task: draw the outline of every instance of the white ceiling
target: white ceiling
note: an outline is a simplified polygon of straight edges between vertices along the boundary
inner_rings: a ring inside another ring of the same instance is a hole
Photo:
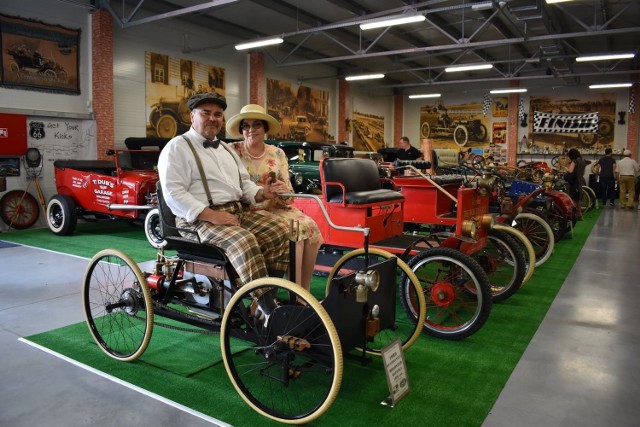
[[[122,28],[139,25],[151,25],[159,19],[179,19],[218,32],[225,44],[235,44],[273,36],[284,37],[284,44],[261,49],[275,67],[304,67],[308,70],[319,64],[330,67],[335,77],[373,72],[385,74],[385,79],[354,83],[366,89],[402,94],[455,91],[464,88],[507,87],[515,82],[526,88],[545,87],[585,86],[591,83],[627,82],[638,79],[640,71],[640,0],[579,0],[557,4],[548,4],[543,0],[464,1],[460,0],[403,1],[397,0],[211,0],[173,0],[169,1],[135,0],[59,0],[69,2],[84,3],[108,9]],[[423,14],[426,21],[381,29],[360,30],[359,24],[364,21],[403,14]],[[576,63],[576,56],[631,52],[637,56],[630,60]],[[448,65],[490,63],[495,66],[491,70],[457,73],[444,73]],[[323,70],[322,75],[307,71],[300,81],[327,78],[326,67],[315,67]],[[184,50],[194,52],[220,48],[219,44],[201,44]],[[484,4],[487,9],[479,10],[473,4]]]

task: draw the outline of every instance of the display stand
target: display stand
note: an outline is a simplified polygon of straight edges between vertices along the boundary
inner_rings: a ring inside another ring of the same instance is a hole
[[[401,341],[397,339],[381,350],[382,357],[386,374],[390,395],[380,403],[385,406],[393,407],[405,396],[409,393],[410,389],[408,374],[404,357]]]

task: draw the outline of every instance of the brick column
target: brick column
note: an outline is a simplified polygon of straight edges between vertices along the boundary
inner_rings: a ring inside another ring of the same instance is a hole
[[[337,134],[338,136],[336,142],[347,141],[351,141],[350,132],[347,128],[346,122],[350,117],[350,107],[349,103],[350,95],[350,86],[348,82],[342,78],[338,80],[338,119]]]
[[[266,84],[265,67],[264,54],[261,52],[251,52],[249,55],[249,74],[250,72],[249,85],[250,89],[249,97],[250,103],[257,104],[266,107]]]
[[[393,100],[394,102],[393,134],[393,141],[390,143],[386,143],[386,147],[393,147],[397,144],[399,140],[403,135],[403,131],[404,97],[399,95],[395,95]],[[418,137],[420,136],[418,133]]]
[[[96,123],[97,157],[102,160],[111,159],[106,154],[106,150],[115,148],[114,133],[114,100],[113,77],[113,36],[112,17],[108,11],[101,9],[91,12],[92,35],[91,39],[92,47],[92,99]]]
[[[627,114],[627,135],[626,148],[632,152],[632,158],[638,160],[639,122],[640,110],[639,112],[640,103],[639,99],[640,95],[640,75],[637,74],[632,76],[634,82],[629,91],[629,107],[633,107],[634,112],[632,115],[628,109]]]

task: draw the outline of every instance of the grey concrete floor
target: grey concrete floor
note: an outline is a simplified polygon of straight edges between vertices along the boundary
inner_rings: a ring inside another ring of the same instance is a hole
[[[522,426],[637,426],[640,419],[640,363],[637,355],[640,350],[640,279],[640,211],[605,209],[572,270],[536,334],[484,423],[483,427]],[[135,426],[208,426],[225,424],[138,392],[25,344],[19,338],[84,320],[80,299],[82,277],[87,263],[86,259],[20,246],[0,247],[0,364],[0,426],[14,427]],[[429,425],[426,411],[424,425]]]

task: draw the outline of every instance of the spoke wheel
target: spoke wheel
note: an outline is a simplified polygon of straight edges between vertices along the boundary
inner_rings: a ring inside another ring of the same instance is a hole
[[[518,214],[514,219],[513,226],[524,234],[530,242],[533,247],[535,253],[536,261],[535,265],[537,267],[543,264],[549,259],[553,252],[555,244],[555,240],[552,228],[544,217],[536,211],[531,212],[526,212]]]
[[[431,248],[420,252],[411,258],[407,263],[420,281],[426,302],[426,316],[424,324],[424,331],[429,335],[439,338],[451,340],[463,339],[477,332],[488,319],[492,307],[491,286],[486,274],[475,260],[463,253],[449,248]]]
[[[490,230],[487,240],[486,246],[481,250],[473,254],[473,258],[482,266],[489,279],[491,286],[491,293],[493,302],[498,302],[506,299],[515,294],[522,284],[527,270],[526,262],[518,242],[517,242],[506,233],[494,230]]]
[[[555,241],[559,241],[564,237],[567,232],[569,228],[569,222],[571,219],[566,216],[563,209],[559,205],[553,204],[551,208],[547,213],[547,217],[550,225],[553,231]]]
[[[86,319],[90,333],[101,349],[112,358],[123,361],[133,361],[140,357],[147,347],[153,330],[153,305],[148,285],[145,278],[137,264],[128,256],[119,250],[107,249],[95,255],[87,267],[84,278],[82,299]]]
[[[411,269],[405,262],[397,257],[397,264],[396,285],[393,290],[395,305],[390,307],[387,301],[379,301],[374,292],[370,294],[369,305],[378,304],[382,310],[388,309],[394,313],[390,316],[395,319],[389,327],[383,329],[371,340],[367,344],[366,352],[376,355],[381,355],[381,350],[397,339],[401,341],[403,350],[409,348],[421,334],[422,326],[425,317],[426,303],[420,282]],[[333,278],[337,278],[363,269],[365,265],[371,265],[397,256],[386,251],[375,248],[369,248],[367,257],[363,248],[349,252],[338,260],[328,276],[326,293],[328,294],[330,284]]]
[[[224,314],[221,327],[221,344],[224,363],[229,377],[237,391],[248,405],[261,414],[279,422],[294,424],[308,423],[316,419],[330,407],[337,395],[342,382],[343,362],[340,341],[333,323],[324,309],[310,293],[292,282],[276,278],[265,278],[252,281],[239,289],[231,299]],[[270,314],[264,315],[264,306],[269,306]],[[262,295],[257,300],[251,295]]]
[[[26,191],[18,190],[12,190],[3,195],[0,201],[0,215],[5,223],[10,227],[16,229],[26,229],[32,226],[37,220],[39,216],[39,204],[33,195]]]

